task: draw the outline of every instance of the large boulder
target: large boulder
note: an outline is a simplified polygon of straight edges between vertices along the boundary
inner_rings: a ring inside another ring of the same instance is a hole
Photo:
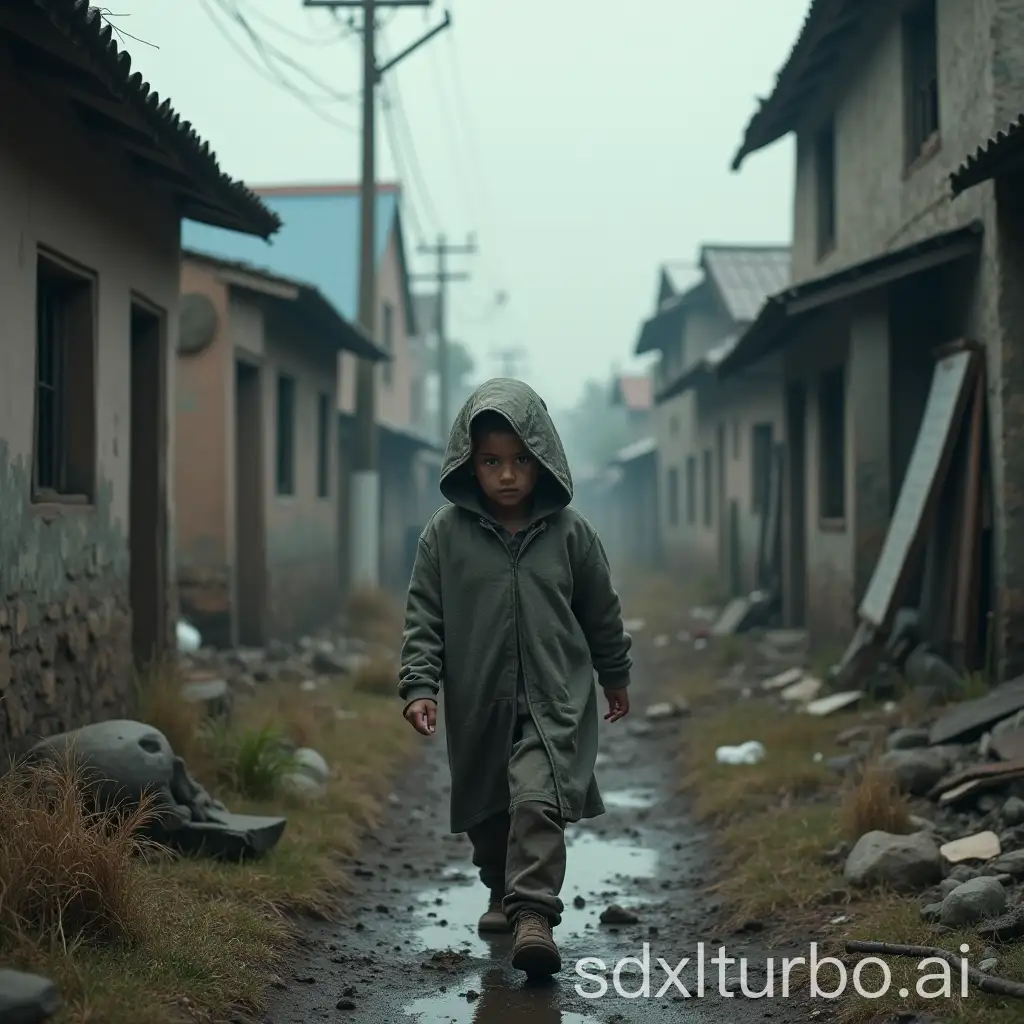
[[[902,891],[919,891],[940,882],[943,874],[939,847],[929,833],[921,832],[905,835],[897,835],[879,831],[872,831],[864,835],[857,841],[847,858],[844,870],[844,878],[854,886],[866,887],[879,885]]]
[[[950,771],[951,763],[948,753],[934,748],[921,748],[919,749],[894,749],[884,754],[879,760],[880,767],[891,774],[902,792],[917,795],[925,795]]]
[[[1007,894],[1002,884],[993,877],[977,877],[968,881],[961,883],[944,897],[940,917],[941,924],[952,927],[966,926],[997,917],[1005,910],[1007,903]]]

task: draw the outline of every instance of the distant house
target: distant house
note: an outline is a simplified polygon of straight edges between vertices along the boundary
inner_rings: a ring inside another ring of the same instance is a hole
[[[210,644],[264,646],[271,637],[290,641],[326,623],[338,610],[344,583],[341,573],[342,486],[336,407],[339,353],[383,362],[387,355],[353,325],[313,286],[238,263],[186,252],[182,264],[182,319],[179,344],[175,433],[178,579],[182,609]]]
[[[649,375],[618,375],[613,378],[612,387],[611,406],[625,410],[629,434],[634,442],[651,436],[653,429],[654,388],[652,379]]]
[[[0,753],[16,753],[38,736],[134,713],[137,693],[132,668],[164,654],[173,642],[177,606],[174,583],[172,471],[169,445],[178,320],[180,219],[183,215],[230,230],[269,237],[279,221],[254,195],[222,173],[209,149],[131,67],[96,8],[55,0],[9,0],[0,15],[0,286],[4,342],[0,386],[0,739]]]
[[[417,330],[411,296],[401,213],[401,192],[398,184],[378,184],[376,214],[377,296],[376,339],[390,357],[378,370],[376,400],[381,480],[381,581],[392,589],[404,590],[411,567],[412,537],[438,505],[436,471],[439,462],[432,443],[415,427],[423,369],[416,343]],[[258,187],[254,190],[285,223],[273,247],[198,224],[185,224],[182,242],[193,251],[245,262],[314,285],[350,324],[358,321],[360,194],[358,185],[291,185]],[[338,407],[340,414],[343,501],[341,514],[348,523],[348,477],[352,467],[352,417],[355,410],[355,357],[346,352],[339,358]],[[348,525],[343,530],[342,560],[348,573]]]
[[[785,608],[788,623],[808,626],[821,641],[846,643],[883,548],[924,415],[939,346],[962,339],[982,343],[987,351],[993,509],[981,547],[991,574],[976,603],[982,629],[987,608],[995,610],[994,646],[1005,674],[1024,670],[1024,526],[1018,499],[1024,456],[1019,454],[1024,407],[1012,397],[1024,392],[1024,364],[1015,353],[1024,324],[1017,312],[1021,263],[1010,244],[991,183],[951,197],[950,176],[966,155],[1018,115],[1024,84],[1017,5],[928,0],[896,5],[851,5],[843,0],[816,0],[769,97],[752,116],[733,164],[793,132],[797,150],[791,284],[772,297],[718,370],[727,379],[756,365],[781,364],[785,390],[787,479],[783,517]],[[939,606],[947,588],[919,584],[900,597],[921,610],[925,635],[944,650],[950,635]],[[928,542],[935,556],[950,550],[948,542]]]
[[[728,386],[718,385],[712,371],[757,314],[766,297],[783,287],[789,279],[789,249],[780,246],[704,245],[698,260],[701,276],[676,294],[669,274],[662,270],[659,309],[643,326],[636,347],[637,355],[657,351],[661,355],[655,368],[654,418],[659,464],[658,498],[661,553],[669,562],[714,583],[722,593],[737,593],[757,586],[756,564],[762,519],[766,511],[768,469],[772,447],[781,433],[782,400],[777,367],[763,368]]]

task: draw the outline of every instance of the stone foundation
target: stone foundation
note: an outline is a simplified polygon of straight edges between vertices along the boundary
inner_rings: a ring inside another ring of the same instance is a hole
[[[22,754],[36,739],[106,719],[134,716],[138,702],[132,664],[131,617],[125,588],[102,589],[71,584],[63,600],[41,605],[19,598],[0,605],[0,749],[6,756]]]

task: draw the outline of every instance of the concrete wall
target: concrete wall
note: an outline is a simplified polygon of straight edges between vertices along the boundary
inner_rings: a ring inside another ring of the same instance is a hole
[[[337,433],[333,419],[328,433],[328,495],[322,498],[317,495],[317,415],[318,394],[336,394],[336,357],[332,354],[310,354],[304,340],[276,315],[267,321],[263,405],[266,411],[264,440],[266,495],[266,538],[268,621],[269,635],[289,641],[326,623],[338,610],[340,604],[338,534],[338,480]],[[295,487],[292,496],[276,493],[276,404],[278,372],[295,379]]]
[[[1024,515],[1015,503],[1013,450],[1024,426],[1023,413],[1006,399],[1021,390],[1024,380],[1015,350],[1022,327],[1020,307],[1009,295],[1019,289],[1020,265],[1007,266],[1006,234],[998,229],[993,185],[982,185],[953,200],[949,198],[948,174],[984,141],[1019,115],[1024,94],[1024,2],[1020,0],[937,0],[941,142],[931,157],[905,169],[902,46],[898,4],[833,93],[824,95],[798,135],[793,257],[794,281],[820,276],[894,248],[979,219],[985,227],[982,255],[976,270],[958,275],[959,308],[950,312],[950,323],[986,346],[989,399],[989,425],[993,456],[995,601],[1003,675],[1024,669],[1024,589],[1014,567],[1024,563]],[[861,550],[854,570],[853,553],[833,538],[809,537],[809,554],[817,566],[809,571],[828,583],[826,600],[814,593],[812,603],[830,622],[852,624],[847,613],[863,584],[873,540]],[[811,140],[814,131],[834,108],[837,174],[837,239],[835,249],[819,261],[816,251],[815,187]],[[862,524],[871,518],[873,534],[880,526],[881,483],[872,479],[870,466],[855,469],[858,488],[874,494],[874,510],[859,508]],[[846,597],[831,596],[844,587],[852,587]],[[892,399],[904,385],[894,378]],[[894,501],[893,482],[886,493]]]
[[[258,368],[262,422],[260,439],[263,508],[254,512],[262,517],[263,549],[258,556],[266,607],[263,619],[267,636],[289,640],[326,622],[337,609],[339,598],[339,479],[338,436],[333,416],[328,433],[328,496],[317,495],[317,403],[319,393],[335,400],[337,384],[335,353],[315,349],[301,327],[276,307],[226,286],[211,268],[185,262],[182,274],[182,290],[207,294],[220,315],[220,327],[211,345],[201,353],[180,357],[177,411],[177,490],[180,509],[178,558],[182,608],[212,641],[228,645],[238,641],[237,602],[240,583],[236,531],[236,364],[240,359]],[[295,380],[295,494],[278,495],[276,475],[277,381],[280,372]]]
[[[179,220],[170,200],[127,170],[125,163],[33,86],[16,77],[11,62],[0,61],[0,289],[0,308],[3,312],[3,371],[0,375],[0,695],[0,753],[21,750],[35,734],[50,734],[95,720],[132,714],[135,691],[132,677],[129,536],[129,469],[131,449],[130,314],[133,297],[141,297],[163,313],[165,352],[176,349]],[[90,505],[34,505],[31,499],[34,438],[36,251],[41,246],[95,275],[95,486]],[[161,500],[165,535],[151,539],[167,553],[173,534],[173,511],[166,481],[167,430],[153,456],[161,475]],[[172,572],[165,577],[165,608],[174,607]],[[167,395],[173,386],[173,358],[163,366]]]

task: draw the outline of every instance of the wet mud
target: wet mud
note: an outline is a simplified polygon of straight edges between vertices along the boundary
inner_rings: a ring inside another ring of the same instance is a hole
[[[740,988],[739,960],[723,967],[709,962],[723,945],[729,957],[748,957],[746,988],[753,994],[766,988],[766,958],[808,954],[805,948],[767,948],[760,921],[731,936],[716,930],[717,906],[708,890],[715,876],[709,835],[694,827],[676,790],[679,731],[692,726],[685,720],[649,723],[643,719],[644,687],[634,684],[632,715],[612,726],[602,722],[602,751],[597,770],[608,813],[567,829],[568,873],[562,896],[567,908],[555,935],[562,951],[563,971],[548,983],[534,984],[510,967],[511,937],[478,935],[476,924],[488,898],[471,865],[468,839],[448,834],[448,776],[443,733],[424,741],[425,753],[394,793],[387,821],[366,842],[360,860],[350,866],[358,884],[343,921],[309,923],[297,961],[272,982],[268,1024],[331,1020],[424,1024],[508,1024],[529,1019],[547,1024],[585,1024],[674,1020],[733,1024],[770,1018],[777,1024],[808,1020],[808,1008],[801,994],[780,998],[781,974],[776,966],[775,998],[749,998]],[[636,923],[601,924],[600,914],[613,903],[635,913]],[[704,944],[704,996],[698,996],[699,942]],[[663,958],[671,972],[685,956],[691,961],[677,972],[678,986],[657,962]],[[649,988],[644,991],[644,944],[649,956]],[[577,961],[596,957],[581,966],[588,976],[577,974]]]

